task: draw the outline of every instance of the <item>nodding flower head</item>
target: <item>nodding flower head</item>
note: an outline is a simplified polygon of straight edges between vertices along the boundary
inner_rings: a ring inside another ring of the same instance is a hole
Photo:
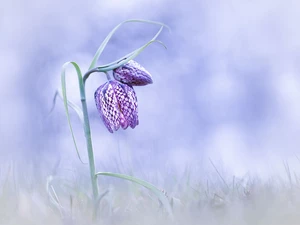
[[[104,123],[108,130],[112,133],[118,130],[120,126],[126,130],[129,125],[132,129],[139,123],[138,118],[138,111],[137,98],[134,89],[130,86],[119,82],[114,80],[111,80],[100,86],[96,91],[94,95],[97,109]]]
[[[153,83],[151,75],[148,71],[139,64],[136,62],[132,60],[129,61],[129,62],[113,70],[113,75],[115,79],[123,83],[133,86],[142,86]]]

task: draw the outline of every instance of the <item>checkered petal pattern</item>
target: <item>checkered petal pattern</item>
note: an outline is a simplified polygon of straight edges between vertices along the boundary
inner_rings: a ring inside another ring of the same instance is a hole
[[[105,125],[110,132],[117,131],[121,127],[125,130],[129,126],[134,129],[139,122],[138,119],[138,109],[137,98],[134,90],[131,86],[119,82],[114,80],[111,80],[102,85],[96,90],[94,95],[97,109]]]
[[[122,66],[117,68],[113,70],[113,75],[115,79],[123,83],[128,84],[132,86],[142,86],[153,83],[151,75],[146,69],[136,62],[132,60],[130,60],[130,61]]]

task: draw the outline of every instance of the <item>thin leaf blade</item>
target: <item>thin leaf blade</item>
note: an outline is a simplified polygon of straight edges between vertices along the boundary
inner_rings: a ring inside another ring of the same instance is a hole
[[[81,71],[78,65],[74,62],[66,62],[62,67],[61,77],[62,93],[65,110],[67,117],[69,128],[72,136],[73,142],[79,159],[83,164],[87,164],[83,162],[78,149],[76,142],[75,137],[72,126],[69,113],[68,107],[68,103],[66,87],[66,77],[65,79],[66,73],[66,69],[69,64],[73,65],[76,71],[78,78],[78,79],[82,79],[82,76]]]
[[[138,184],[148,189],[154,193],[158,197],[165,207],[170,216],[173,218],[173,214],[172,211],[171,206],[167,198],[160,189],[155,186],[152,184],[143,180],[133,177],[128,175],[115,173],[107,172],[98,172],[94,175],[99,176],[107,176],[114,177],[130,181]]]
[[[151,44],[156,42],[162,45],[166,48],[166,46],[160,41],[156,40],[152,40],[150,41],[141,47],[137,49],[131,53],[124,56],[114,63],[109,64],[104,66],[97,67],[98,71],[101,72],[112,70],[121,66],[125,64],[131,60],[135,58],[140,54]]]
[[[166,25],[162,23],[154,21],[147,20],[131,19],[132,20],[127,20],[122,22],[115,27],[107,36],[103,42],[101,44],[93,58],[93,59],[89,68],[89,70],[94,68],[95,66],[96,68],[96,64],[99,59],[100,56],[104,50],[107,44],[113,35],[123,24],[132,22],[136,22],[152,24],[160,25],[169,29],[170,31],[170,28]],[[158,35],[154,38],[155,39],[156,39]],[[153,40],[152,38],[151,40]]]

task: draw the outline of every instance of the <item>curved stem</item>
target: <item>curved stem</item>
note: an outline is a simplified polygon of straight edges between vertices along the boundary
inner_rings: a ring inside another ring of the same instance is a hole
[[[99,198],[99,192],[98,188],[97,177],[95,167],[95,162],[93,149],[91,136],[91,132],[88,114],[88,112],[86,100],[85,85],[86,81],[90,74],[95,73],[93,72],[98,72],[100,71],[96,68],[86,72],[83,77],[79,82],[81,99],[82,109],[84,124],[84,131],[86,140],[88,155],[90,171],[90,175],[92,184],[93,194],[95,207],[94,208],[94,218],[96,218],[97,212],[96,213],[97,207],[97,202]],[[105,71],[104,72],[107,76],[109,79],[109,74]]]
[[[83,84],[85,87],[85,83],[88,78],[90,75],[91,74],[95,72],[100,72],[97,68],[93,68],[95,69],[92,69],[86,72],[83,77]]]
[[[97,72],[101,72],[105,73],[108,80],[111,80],[111,78],[107,71],[108,71],[107,69],[99,68],[96,68],[92,69],[86,72],[83,77],[83,85],[85,86],[86,81],[91,74]]]
[[[96,201],[98,198],[99,193],[98,189],[97,178],[95,174],[96,173],[95,168],[95,163],[93,149],[91,136],[91,132],[88,114],[87,104],[86,102],[85,83],[85,77],[88,78],[87,74],[88,72],[93,73],[89,71],[83,76],[82,82],[78,82],[80,83],[80,92],[82,108],[84,123],[84,131],[86,140],[88,155],[90,170],[90,174],[92,185],[94,200]]]
[[[88,71],[84,74],[83,78],[80,82],[79,80],[80,92],[81,100],[83,116],[84,124],[84,130],[86,141],[88,154],[90,170],[90,175],[92,183],[93,194],[95,202],[98,198],[99,192],[98,188],[96,172],[95,167],[95,162],[92,143],[90,126],[87,107],[85,89],[85,84],[87,79],[90,75],[91,74],[95,72],[101,72],[96,68],[95,68]],[[105,71],[103,71],[106,75],[108,79],[110,78],[108,73]]]
[[[111,80],[111,77],[107,71],[104,71],[104,73],[105,73],[108,80]]]

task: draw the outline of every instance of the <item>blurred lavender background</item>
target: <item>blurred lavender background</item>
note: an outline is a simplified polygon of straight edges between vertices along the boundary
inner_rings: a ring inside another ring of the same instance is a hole
[[[16,159],[54,162],[58,159],[70,165],[79,164],[68,127],[63,105],[59,100],[53,113],[49,115],[55,90],[60,84],[60,68],[65,61],[76,61],[85,73],[97,48],[111,29],[120,22],[127,19],[136,18],[160,21],[169,25],[173,32],[164,31],[159,39],[167,45],[168,50],[157,44],[150,45],[136,60],[153,74],[154,85],[135,88],[138,96],[140,125],[136,128],[110,134],[102,124],[94,104],[93,93],[106,79],[103,74],[93,74],[87,83],[88,104],[98,170],[106,170],[118,156],[133,167],[151,170],[166,167],[183,170],[187,164],[207,170],[213,169],[209,159],[233,175],[242,176],[248,172],[266,175],[284,170],[282,161],[287,161],[292,169],[299,169],[300,164],[296,156],[300,156],[300,103],[300,33],[299,28],[300,6],[297,1],[262,0],[224,1],[213,0],[193,1],[138,1],[104,0],[72,1],[58,1],[54,0],[32,1],[11,0],[2,2],[0,10],[0,51],[2,78],[0,89],[2,98],[0,116],[1,161]],[[99,61],[99,65],[107,63],[124,55],[148,41],[160,27],[134,23],[123,26],[112,39]],[[71,100],[79,103],[78,81],[71,66],[67,75],[68,94]],[[87,160],[82,129],[79,121],[72,112],[72,120],[81,154]]]

